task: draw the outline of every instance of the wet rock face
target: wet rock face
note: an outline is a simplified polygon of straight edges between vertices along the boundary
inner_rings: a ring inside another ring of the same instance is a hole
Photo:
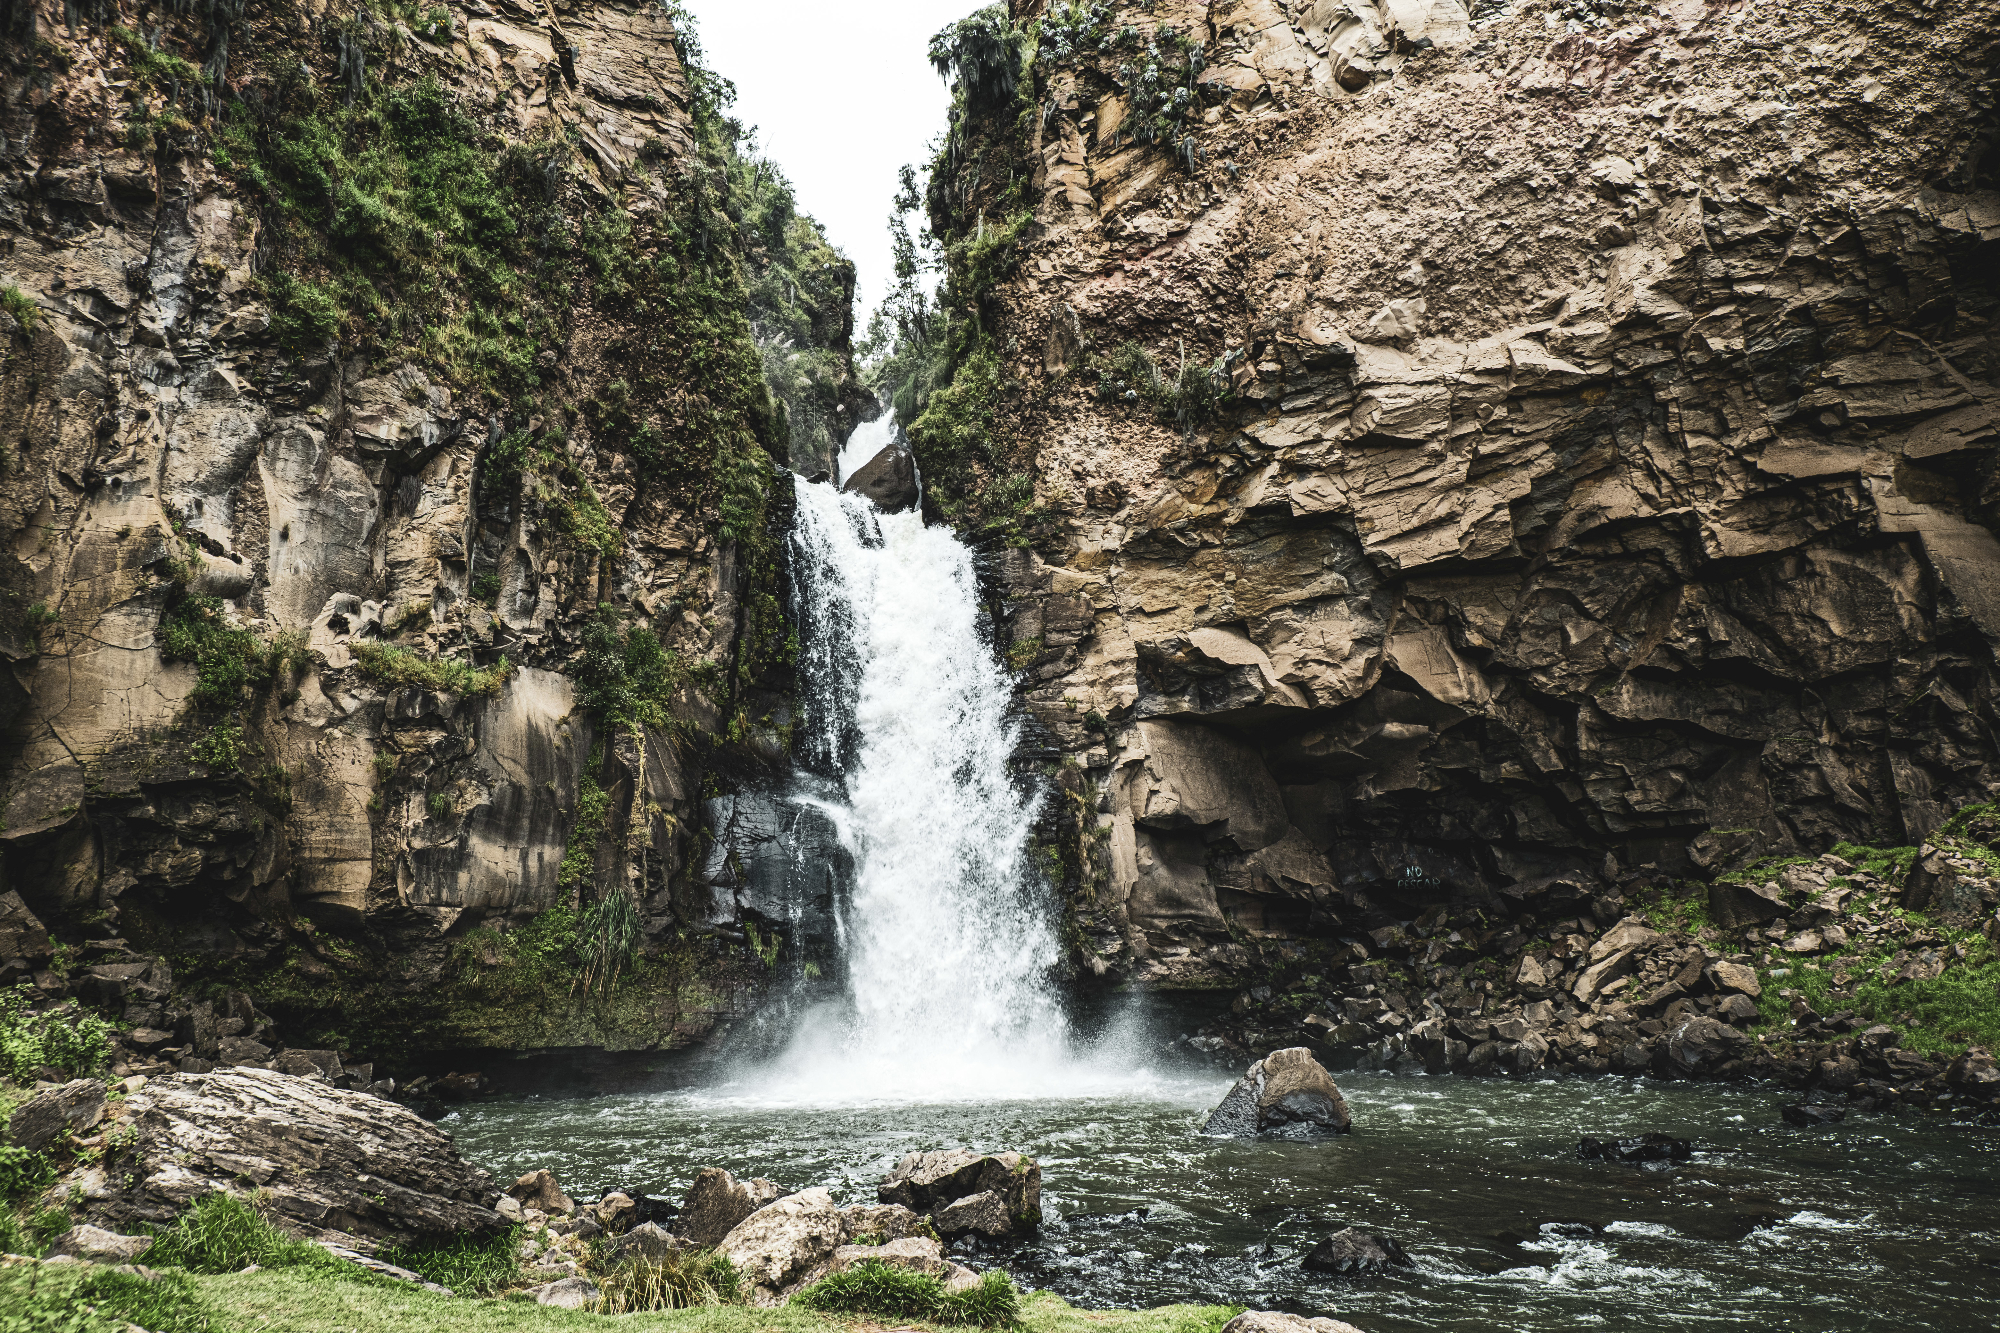
[[[1109,64],[1086,54],[1037,73],[1048,116],[1023,149],[1043,194],[1017,276],[994,295],[999,342],[1047,352],[1017,358],[999,435],[1011,467],[1031,466],[1061,529],[1001,569],[1041,746],[1076,757],[1106,828],[1081,908],[1098,970],[1171,987],[1240,974],[1230,927],[1254,940],[1350,937],[1454,896],[1514,908],[1579,899],[1642,865],[1684,875],[1710,863],[1695,836],[1754,841],[1763,854],[1820,850],[1840,840],[1914,844],[1997,776],[1991,709],[2000,568],[1990,481],[2000,437],[1986,267],[1997,232],[1979,82],[2000,31],[1991,12],[1938,19],[1913,0],[1870,7],[1865,20],[1831,5],[1664,7],[1619,29],[1549,30],[1538,13],[1446,24],[1425,48],[1391,37],[1393,80],[1288,7],[1247,2],[1217,10],[1193,165],[1101,127],[1128,110]],[[1072,370],[1079,338],[1101,349],[1137,341],[1163,366],[1217,364],[1234,397],[1188,429]],[[1211,11],[1171,2],[1112,18],[1195,31]],[[1873,314],[1851,296],[1888,292]]]
[[[170,1223],[195,1198],[218,1191],[261,1190],[275,1219],[306,1237],[406,1244],[468,1233],[479,1237],[503,1231],[509,1221],[493,1208],[500,1195],[487,1173],[461,1160],[449,1136],[406,1108],[376,1096],[333,1089],[322,1081],[261,1070],[238,1069],[152,1080],[126,1102],[134,1140],[76,1179],[85,1216],[112,1229]]]
[[[1345,1102],[1333,1080],[1306,1047],[1280,1049],[1252,1065],[1203,1125],[1203,1133],[1236,1137],[1264,1136],[1287,1139],[1310,1139],[1348,1132],[1353,1124]]]

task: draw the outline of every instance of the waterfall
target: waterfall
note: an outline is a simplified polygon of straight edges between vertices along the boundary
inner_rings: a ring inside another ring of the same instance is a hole
[[[840,920],[846,994],[801,1018],[789,1048],[770,1073],[825,1095],[949,1097],[1003,1092],[1034,1084],[1069,1061],[1068,1024],[1048,978],[1060,958],[1053,895],[1030,869],[1028,844],[1040,797],[1016,781],[1009,765],[1018,737],[1010,684],[988,641],[972,554],[947,527],[926,527],[918,511],[886,515],[860,497],[801,481],[792,543],[801,637],[801,759],[832,781],[839,794],[820,801],[854,860],[853,883]],[[886,417],[858,430],[839,461],[845,476],[893,439],[894,421]]]

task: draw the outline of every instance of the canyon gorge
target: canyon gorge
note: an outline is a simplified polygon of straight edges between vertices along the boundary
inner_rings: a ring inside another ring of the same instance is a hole
[[[932,37],[950,120],[889,201],[896,281],[877,310],[857,310],[857,273],[744,123],[679,6],[635,1],[0,0],[0,980],[21,1012],[97,1015],[114,1078],[228,1080],[290,1077],[411,1104],[502,1177],[552,1164],[610,1197],[639,1171],[765,1170],[749,1144],[786,1143],[786,1170],[870,1188],[839,1143],[1081,1153],[1016,1276],[1121,1305],[1159,1304],[1156,1275],[1085,1273],[1064,1226],[1131,1226],[1089,1098],[1124,1099],[1151,1172],[1190,1134],[1187,1083],[1310,1065],[1346,1121],[1419,1152],[1510,1075],[1531,1131],[1642,1104],[1726,1141],[1781,1088],[1792,1125],[2000,1115],[2000,342],[2000,10],[1919,0],[1006,0]],[[1169,1209],[1174,1299],[1311,1302]],[[1732,1182],[1729,1243],[1853,1200],[1771,1211]],[[930,1102],[1060,1102],[1033,1144],[1004,1113]],[[1246,1216],[1258,1206],[1213,1145],[1195,1169]],[[561,1088],[611,1093],[600,1113],[491,1099]],[[1516,1242],[1588,1266],[1605,1229]],[[154,1219],[155,1195],[104,1185],[103,1220]],[[496,1217],[484,1176],[438,1215]],[[1427,1188],[1412,1175],[1356,1187],[1374,1202]]]

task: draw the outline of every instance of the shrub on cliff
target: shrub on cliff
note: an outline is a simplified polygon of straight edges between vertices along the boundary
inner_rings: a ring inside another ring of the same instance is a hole
[[[24,984],[11,992],[0,993],[0,1075],[19,1080],[33,1078],[39,1069],[49,1068],[68,1078],[85,1077],[102,1071],[109,1059],[112,1023],[71,1003],[60,1008],[36,1012],[29,1008],[35,992]]]

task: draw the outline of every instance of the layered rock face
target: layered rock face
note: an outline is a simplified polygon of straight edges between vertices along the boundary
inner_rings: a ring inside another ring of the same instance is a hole
[[[688,863],[700,821],[701,739],[742,717],[733,771],[756,771],[786,687],[775,546],[738,537],[782,530],[787,491],[771,470],[795,436],[810,461],[861,397],[845,368],[852,270],[711,125],[666,12],[647,5],[479,3],[428,10],[421,28],[311,5],[193,13],[122,3],[81,14],[18,0],[0,59],[0,429],[9,455],[0,488],[4,560],[0,879],[62,938],[116,937],[150,953],[217,961],[245,977],[270,964],[314,989],[338,980],[367,1002],[428,1004],[471,935],[470,968],[509,971],[507,928],[622,898],[642,940],[730,929],[740,905]],[[623,1017],[584,1013],[542,984],[505,1013],[432,1028],[436,1045],[649,1044],[698,1032],[734,1002],[727,958],[677,963],[672,985]],[[842,367],[842,384],[791,374],[774,403],[759,371],[781,378],[794,341]],[[784,311],[745,323],[746,282],[754,317],[760,282],[788,292]]]
[[[1044,18],[1023,131],[973,126],[968,157],[1013,158],[1036,188],[1018,270],[986,298],[1005,368],[993,414],[1002,457],[1031,471],[1048,523],[1002,574],[1027,699],[1078,809],[1074,904],[1094,971],[1170,985],[1215,985],[1246,973],[1258,942],[1357,934],[1443,903],[1575,912],[1616,881],[1852,841],[1914,844],[1995,780],[1993,641],[2000,632],[2000,556],[1992,488],[2000,409],[1992,333],[2000,236],[1990,80],[2000,28],[1991,11],[1807,4],[1353,5],[1163,3],[1104,7],[1094,28],[1017,3],[1016,19]],[[990,184],[955,178],[945,211],[995,206]],[[1197,91],[1191,105],[1159,91],[1175,68]]]

